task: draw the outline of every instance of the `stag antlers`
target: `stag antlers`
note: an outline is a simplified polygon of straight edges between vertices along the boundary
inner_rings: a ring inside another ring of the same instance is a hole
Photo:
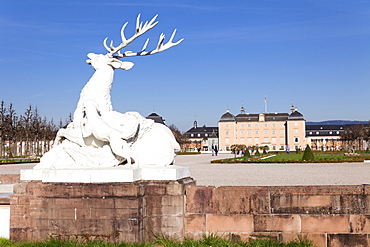
[[[124,30],[128,23],[127,21],[122,27],[121,31],[121,35],[122,43],[116,47],[113,46],[113,41],[110,42],[110,46],[107,45],[107,41],[108,37],[104,39],[103,45],[107,49],[108,53],[106,55],[110,57],[120,58],[134,56],[142,56],[154,54],[168,49],[181,43],[184,40],[182,39],[174,43],[172,42],[174,37],[176,33],[176,28],[173,32],[171,36],[169,41],[165,44],[164,43],[165,36],[162,32],[155,50],[149,51],[150,52],[145,51],[149,41],[149,37],[146,41],[141,51],[137,52],[127,51],[121,54],[120,50],[128,45],[140,36],[151,29],[158,24],[158,21],[155,21],[158,15],[156,15],[152,18],[150,22],[146,21],[144,25],[140,20],[140,14],[139,14],[136,21],[136,32],[130,39],[126,39],[124,34]]]

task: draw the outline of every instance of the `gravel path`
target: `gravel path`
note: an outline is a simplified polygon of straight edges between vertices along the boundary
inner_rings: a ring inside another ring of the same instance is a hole
[[[204,186],[265,186],[312,185],[353,185],[370,184],[370,163],[345,163],[323,164],[251,164],[211,164],[210,160],[233,157],[233,154],[219,154],[217,157],[210,154],[202,154],[198,155],[181,155],[176,157],[175,165],[188,166],[191,170],[192,177],[197,181],[197,185]],[[14,165],[0,165],[0,174],[19,174],[20,169],[30,169],[36,164],[18,164]]]
[[[343,163],[321,164],[317,163],[311,164],[304,164],[300,163],[294,164],[211,164],[210,161],[215,159],[222,158],[233,157],[233,155],[222,154],[217,157],[213,157],[209,154],[203,154],[199,155],[185,155],[176,157],[176,165],[182,165],[190,167],[192,177],[197,181],[197,185],[208,186],[206,185],[219,186],[278,186],[301,185],[353,185],[370,184],[370,163]]]

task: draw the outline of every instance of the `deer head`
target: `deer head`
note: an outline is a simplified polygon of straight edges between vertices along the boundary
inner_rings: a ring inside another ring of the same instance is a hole
[[[141,51],[139,52],[126,51],[121,54],[121,49],[127,46],[137,38],[151,29],[158,24],[158,21],[155,21],[158,15],[155,15],[148,23],[148,21],[143,24],[140,20],[140,14],[139,14],[136,21],[136,32],[131,38],[127,39],[124,34],[124,31],[128,23],[127,21],[122,27],[121,32],[121,44],[115,47],[113,45],[113,41],[110,42],[110,46],[107,45],[107,38],[104,39],[103,45],[107,49],[108,53],[105,55],[90,53],[87,56],[91,59],[86,61],[88,64],[92,64],[95,70],[99,69],[102,65],[110,65],[115,69],[120,68],[126,70],[130,69],[134,64],[130,62],[122,62],[118,59],[125,57],[140,56],[150,55],[158,53],[168,49],[181,43],[184,40],[182,39],[174,43],[172,42],[176,33],[176,28],[173,32],[168,42],[164,44],[165,35],[163,33],[160,35],[158,43],[155,49],[151,51],[146,51],[146,48],[149,42],[149,37],[146,41]]]
[[[108,65],[114,68],[114,69],[118,69],[119,68],[124,70],[128,70],[132,68],[134,64],[131,62],[124,61],[120,61],[119,59],[100,54],[89,53],[87,56],[91,59],[85,61],[87,62],[87,63],[92,65],[95,70],[98,70],[103,68],[107,66]]]

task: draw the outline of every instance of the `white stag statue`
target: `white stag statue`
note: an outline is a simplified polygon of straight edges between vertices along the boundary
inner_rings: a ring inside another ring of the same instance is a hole
[[[124,30],[128,23],[124,24],[121,30],[122,43],[114,48],[113,41],[107,46],[107,37],[103,43],[108,52],[106,55],[89,53],[87,63],[92,65],[96,71],[81,91],[79,100],[74,115],[73,121],[64,129],[58,131],[53,148],[41,158],[40,162],[34,169],[56,168],[109,167],[125,164],[129,166],[143,166],[147,165],[166,166],[172,164],[175,156],[180,148],[171,131],[164,125],[142,117],[139,113],[133,112],[121,113],[113,111],[110,93],[113,81],[114,70],[119,68],[126,70],[132,68],[133,63],[118,60],[125,57],[150,55],[161,52],[179,44],[183,39],[173,43],[173,39],[177,30],[175,29],[169,41],[164,44],[164,33],[160,35],[159,41],[155,49],[151,51],[146,51],[148,38],[140,52],[120,51],[137,38],[157,25],[156,16],[144,24],[140,20],[140,15],[138,15],[135,34],[129,39],[125,39]]]

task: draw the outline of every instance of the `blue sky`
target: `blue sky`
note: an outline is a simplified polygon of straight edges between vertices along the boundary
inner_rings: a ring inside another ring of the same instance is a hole
[[[130,71],[116,70],[111,96],[114,109],[121,112],[136,111],[145,116],[154,111],[166,119],[167,124],[174,124],[182,131],[188,130],[196,119],[199,125],[216,126],[221,115],[228,109],[237,115],[243,103],[247,112],[258,113],[265,111],[263,97],[267,96],[268,112],[288,112],[293,101],[307,121],[336,120],[368,120],[370,101],[370,1],[350,0],[234,0],[172,1],[66,0],[62,1],[46,0],[0,0],[0,100],[4,100],[6,104],[13,103],[18,115],[22,114],[29,104],[38,107],[41,115],[58,122],[74,111],[81,90],[95,70],[85,62],[88,52],[107,53],[101,42],[106,36],[118,43],[121,26],[127,21],[126,37],[133,35],[136,17],[140,12],[142,21],[150,20],[157,13],[159,25],[125,48],[135,51],[140,50],[146,38],[150,38],[148,49],[154,49],[160,33],[164,32],[168,40],[174,28],[178,29],[175,40],[186,38],[181,44],[162,53],[145,57],[135,57],[124,60],[136,63]]]

